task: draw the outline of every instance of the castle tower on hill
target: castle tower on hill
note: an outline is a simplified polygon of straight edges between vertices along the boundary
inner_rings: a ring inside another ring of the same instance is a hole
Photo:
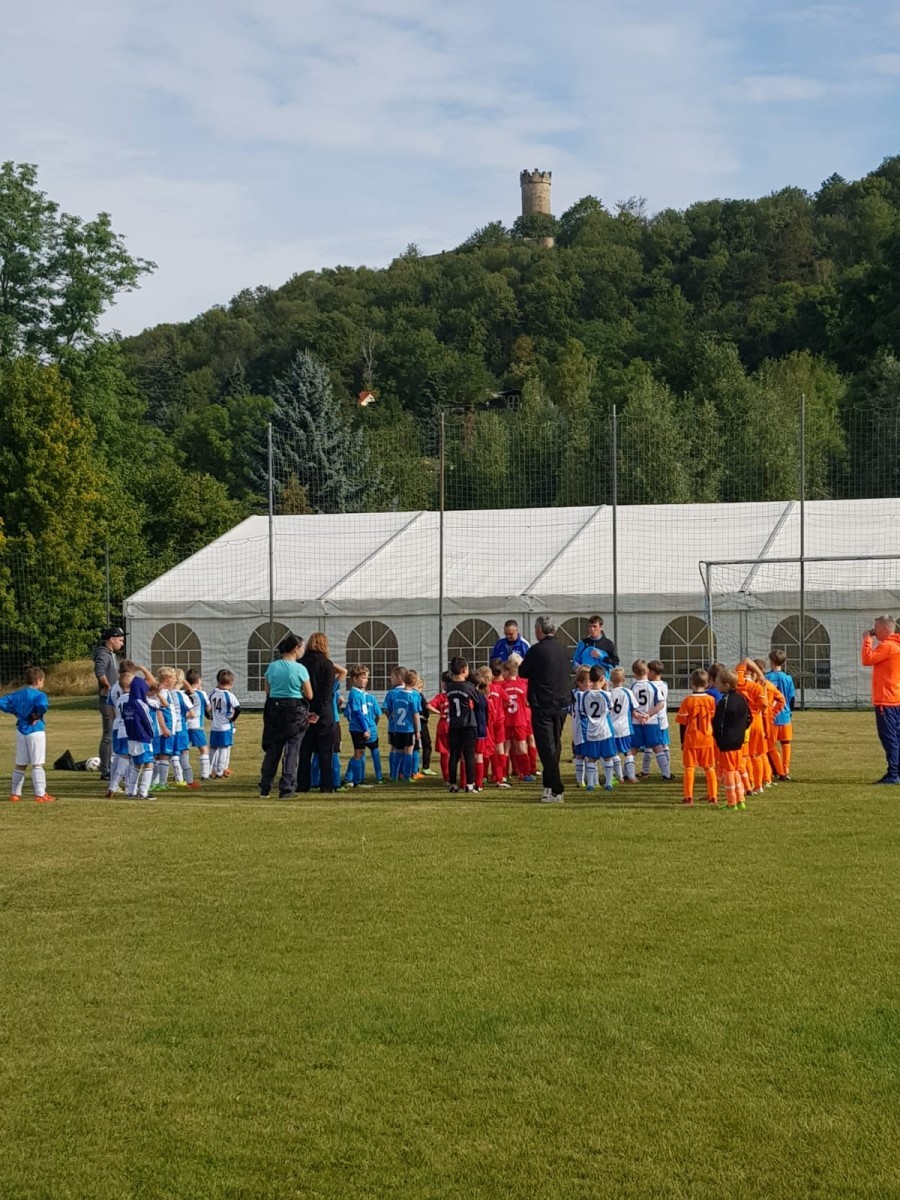
[[[520,181],[522,200],[522,213],[524,217],[535,215],[552,215],[551,196],[552,172],[535,169],[533,171],[523,170],[520,174]],[[541,237],[535,240],[542,246],[551,248],[556,240],[552,237]]]
[[[551,214],[551,190],[552,172],[536,170],[531,171],[523,170],[520,174],[520,181],[522,197],[522,216],[537,214]]]

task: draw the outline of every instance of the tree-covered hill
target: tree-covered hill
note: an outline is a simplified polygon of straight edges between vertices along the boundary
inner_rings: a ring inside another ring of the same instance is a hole
[[[609,208],[587,196],[558,218],[521,218],[510,230],[497,222],[482,227],[454,251],[424,258],[412,245],[384,270],[343,267],[296,275],[280,288],[248,291],[184,324],[159,326],[123,343],[127,371],[146,402],[148,419],[171,434],[191,465],[223,480],[235,500],[253,493],[252,429],[265,419],[269,397],[298,350],[309,351],[327,367],[350,422],[362,421],[376,454],[401,438],[408,454],[389,482],[400,505],[434,502],[427,473],[410,468],[433,453],[434,414],[439,405],[474,406],[498,390],[526,388],[526,403],[543,412],[564,443],[595,438],[614,402],[623,414],[625,445],[633,438],[647,462],[667,459],[661,478],[634,481],[632,500],[766,498],[788,485],[768,462],[789,455],[784,471],[796,478],[791,438],[801,391],[806,393],[818,470],[812,481],[813,494],[862,494],[886,489],[885,464],[855,470],[851,437],[872,410],[897,411],[895,354],[900,355],[900,156],[855,183],[833,176],[813,195],[792,187],[757,200],[712,200],[651,215],[639,200]],[[495,487],[478,486],[478,458],[467,460],[473,496],[496,497],[503,454],[483,456]],[[758,455],[754,469],[726,479],[711,460]],[[351,400],[362,388],[375,388],[380,404],[359,415]],[[542,248],[531,238],[553,232],[556,248]],[[557,500],[541,479],[539,496]]]

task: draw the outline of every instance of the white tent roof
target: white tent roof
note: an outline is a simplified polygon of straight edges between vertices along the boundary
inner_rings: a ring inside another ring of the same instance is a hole
[[[611,594],[612,509],[603,506],[514,510],[453,511],[445,513],[445,610],[448,614],[497,611],[579,610]],[[437,612],[439,588],[439,514],[424,512],[340,515],[281,516],[274,519],[275,614],[415,615]],[[709,560],[794,558],[800,551],[799,505],[793,501],[752,504],[623,506],[618,509],[619,592],[621,608],[665,610],[696,606],[703,589],[699,563]],[[128,617],[219,617],[268,612],[268,518],[253,516],[129,598],[126,607]],[[900,499],[807,502],[805,552],[808,557],[895,554],[900,546]],[[791,566],[748,566],[714,570],[713,591],[779,592],[795,585]],[[817,584],[834,591],[866,589],[867,571],[860,563],[831,564],[816,575]]]

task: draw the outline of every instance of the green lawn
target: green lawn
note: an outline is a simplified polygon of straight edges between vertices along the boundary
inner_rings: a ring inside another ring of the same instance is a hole
[[[678,807],[679,789],[654,781],[599,800],[581,794],[560,807],[536,805],[537,786],[462,801],[448,798],[437,783],[281,803],[256,799],[258,717],[240,721],[234,779],[148,802],[101,799],[96,776],[49,774],[58,805],[0,805],[0,1199],[5,1200],[380,1198],[815,1197],[900,1197],[900,793],[862,785],[883,770],[871,714],[799,714],[793,783],[773,789],[741,813]],[[60,702],[49,725],[50,754],[94,752],[96,712]],[[3,719],[0,758],[4,773],[10,758],[12,722]]]

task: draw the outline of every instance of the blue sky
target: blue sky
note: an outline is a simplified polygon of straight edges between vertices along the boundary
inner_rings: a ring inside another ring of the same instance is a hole
[[[450,247],[490,220],[512,221],[519,212],[518,175],[522,167],[553,169],[556,213],[590,192],[608,203],[642,194],[653,211],[715,196],[756,196],[792,183],[813,190],[832,172],[857,178],[900,149],[900,0],[793,4],[761,0],[647,0],[639,6],[598,0],[303,0],[66,0],[28,0],[0,45],[1,158],[39,163],[43,188],[66,209],[86,217],[106,209],[134,252],[158,261],[158,273],[114,309],[105,324],[129,333],[159,321],[185,319],[249,286],[280,283],[298,271],[339,264],[383,265],[413,241],[426,253]]]

